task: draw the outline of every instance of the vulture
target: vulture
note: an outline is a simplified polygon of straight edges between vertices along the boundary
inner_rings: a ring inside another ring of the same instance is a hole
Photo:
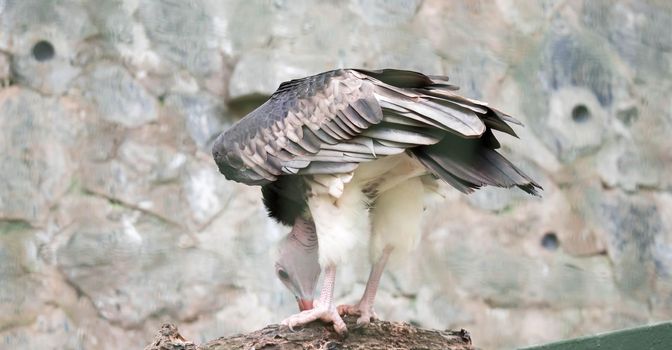
[[[271,217],[293,229],[281,242],[275,269],[278,277],[297,299],[300,312],[282,321],[291,328],[317,320],[331,322],[339,335],[348,332],[342,316],[356,314],[358,324],[367,323],[376,318],[373,306],[378,284],[388,260],[403,260],[419,239],[425,194],[436,191],[437,181],[444,181],[463,193],[469,193],[483,186],[516,187],[535,196],[542,187],[496,151],[500,146],[494,131],[517,135],[508,123],[521,124],[517,120],[479,101],[459,96],[446,76],[433,76],[411,71],[391,69],[376,70],[338,69],[282,83],[267,101],[218,136],[213,145],[212,154],[220,172],[228,179],[249,185],[260,186],[264,203]],[[347,261],[355,247],[367,242],[372,266],[363,295],[357,304],[336,306],[333,301],[336,268]],[[313,296],[320,274],[324,274],[319,298],[313,302]]]

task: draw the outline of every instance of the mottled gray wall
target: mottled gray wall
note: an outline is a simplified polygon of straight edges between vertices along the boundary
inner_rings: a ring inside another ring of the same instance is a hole
[[[257,189],[230,183],[217,173],[208,151],[214,137],[266,96],[282,81],[337,67],[397,67],[450,76],[466,96],[483,99],[521,119],[527,127],[516,129],[521,139],[503,137],[504,153],[540,181],[546,190],[541,200],[513,191],[486,189],[468,197],[449,189],[428,208],[423,242],[408,263],[386,273],[376,308],[385,319],[411,321],[426,327],[469,329],[479,347],[502,348],[548,341],[672,318],[672,5],[667,1],[534,1],[346,0],[337,1],[97,0],[0,0],[0,349],[128,349],[144,347],[163,320],[175,321],[187,337],[197,341],[262,327],[295,312],[293,299],[273,276],[274,245],[287,230],[266,218]],[[368,269],[363,249],[338,275],[337,295],[341,302],[354,302],[362,291]]]

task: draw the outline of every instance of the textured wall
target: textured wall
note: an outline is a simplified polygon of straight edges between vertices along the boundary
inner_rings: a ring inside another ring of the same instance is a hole
[[[376,307],[385,319],[411,321],[430,328],[467,328],[482,348],[508,348],[672,318],[672,5],[666,1],[537,1],[343,0],[339,1],[95,0],[0,0],[0,349],[114,349],[143,347],[163,320],[175,321],[186,336],[197,341],[256,328],[278,321],[296,310],[294,302],[273,275],[275,243],[288,230],[266,219],[257,189],[230,183],[218,174],[208,152],[214,137],[275,89],[281,81],[337,67],[396,67],[449,75],[467,96],[485,100],[523,120],[519,140],[503,136],[504,153],[541,182],[545,189],[541,200],[513,191],[487,189],[467,197],[447,188],[446,197],[428,207],[423,241],[410,261],[385,275]],[[364,250],[353,255],[353,264],[340,270],[336,292],[341,302],[354,302],[362,291],[368,272]]]

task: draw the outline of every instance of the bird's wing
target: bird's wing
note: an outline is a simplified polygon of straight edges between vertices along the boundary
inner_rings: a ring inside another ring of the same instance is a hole
[[[481,137],[489,127],[514,134],[502,118],[510,118],[502,115],[480,102],[460,97],[452,92],[455,88],[448,84],[446,77],[430,77],[415,72],[395,70],[370,71],[360,70],[337,70],[283,83],[270,99],[220,136],[213,147],[213,154],[220,169],[229,179],[256,185],[267,183],[282,175],[347,173],[355,169],[359,163],[402,152],[411,147],[436,144],[448,133],[467,138]]]

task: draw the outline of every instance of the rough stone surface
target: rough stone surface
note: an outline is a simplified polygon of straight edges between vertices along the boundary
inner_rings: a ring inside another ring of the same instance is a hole
[[[347,350],[364,349],[393,349],[406,350],[424,348],[430,349],[463,350],[473,349],[469,332],[464,330],[454,331],[447,330],[443,331],[422,329],[406,323],[398,323],[382,321],[376,321],[364,326],[358,326],[354,321],[354,317],[345,318],[349,328],[348,337],[342,337],[317,322],[295,330],[290,330],[287,326],[270,325],[262,329],[246,334],[241,334],[229,337],[222,337],[197,346],[192,342],[185,339],[173,324],[163,324],[152,343],[146,346],[144,350],[214,350],[271,348],[280,350],[287,349],[328,349],[335,348]]]
[[[204,93],[195,95],[185,94],[167,96],[165,100],[166,107],[174,110],[181,114],[188,132],[195,144],[206,152],[216,136],[225,128],[225,113],[227,112],[220,98]]]
[[[141,85],[137,83],[127,71],[119,65],[104,62],[91,67],[88,73],[81,79],[76,84],[83,97],[89,101],[102,119],[120,124],[127,127],[136,127],[156,119],[158,111],[156,101]]]
[[[161,1],[143,2],[139,3],[136,14],[143,25],[147,36],[153,44],[158,55],[179,65],[200,76],[206,75],[222,68],[222,58],[219,52],[217,29],[215,19],[209,14],[206,1],[177,2],[169,0],[159,0]]]
[[[257,94],[264,95],[270,95],[276,90],[280,82],[290,80],[294,77],[315,74],[329,69],[312,55],[308,56],[304,55],[300,56],[295,55],[288,52],[278,52],[271,50],[264,50],[262,51],[255,51],[242,56],[240,60],[236,65],[231,78],[231,83],[229,91],[230,97],[234,99]]]
[[[0,148],[2,156],[0,176],[0,218],[7,220],[23,220],[37,224],[44,221],[50,209],[67,190],[73,178],[74,168],[70,149],[75,146],[82,132],[81,124],[76,116],[72,115],[65,102],[52,98],[45,98],[30,90],[14,87],[0,90]]]
[[[21,224],[4,223],[0,225],[0,258],[4,262],[0,266],[0,277],[3,282],[0,288],[0,330],[13,326],[17,326],[32,322],[40,311],[42,306],[37,296],[42,286],[36,272],[36,266],[33,237],[35,232]]]
[[[39,91],[49,94],[59,94],[65,92],[71,82],[82,70],[72,62],[79,51],[79,45],[86,38],[96,34],[96,29],[91,22],[85,10],[78,1],[65,1],[58,3],[51,2],[46,4],[40,1],[28,0],[26,1],[7,1],[4,11],[0,12],[0,19],[3,35],[0,35],[0,49],[6,50],[12,53],[12,67],[16,80]]]
[[[70,318],[61,310],[50,307],[47,307],[36,317],[35,321],[28,325],[14,328],[6,332],[2,333],[3,341],[3,347],[10,349],[79,349],[86,346],[76,326]]]
[[[179,319],[192,319],[214,307],[225,305],[226,299],[225,287],[234,280],[235,269],[215,254],[195,249],[193,245],[185,244],[185,240],[190,240],[188,233],[175,226],[139,212],[117,207],[103,201],[88,204],[100,207],[85,219],[81,218],[75,222],[63,234],[69,237],[56,251],[56,260],[65,277],[90,299],[104,318],[127,327],[137,326],[150,315],[166,314]],[[182,276],[179,283],[175,283],[173,276]],[[193,261],[193,264],[184,264],[183,261]],[[158,296],[155,287],[162,291]]]
[[[658,270],[669,264],[669,261],[659,261],[653,256],[658,245],[656,241],[662,234],[663,227],[658,209],[654,201],[647,196],[629,196],[614,194],[607,194],[599,204],[598,213],[606,232],[609,256],[617,268],[615,278],[617,284],[625,293],[645,300],[651,296],[651,292],[659,276],[667,272]]]
[[[76,1],[0,0],[0,344],[23,349],[101,349],[142,348],[163,322],[177,322],[184,337],[198,343],[218,337],[260,329],[296,311],[295,301],[273,274],[276,244],[288,230],[266,218],[258,189],[228,182],[218,173],[209,153],[213,138],[274,91],[282,81],[340,67],[401,68],[448,75],[465,96],[481,99],[521,120],[526,127],[514,127],[520,139],[502,136],[502,153],[544,185],[543,197],[537,199],[515,191],[487,189],[466,197],[447,187],[427,205],[422,242],[405,264],[390,267],[381,282],[376,308],[382,318],[438,329],[469,329],[478,348],[514,348],[672,318],[672,101],[672,39],[666,34],[672,25],[672,7],[668,1],[604,0],[592,1],[500,0],[492,2],[427,0],[343,1],[86,0]],[[338,303],[356,302],[364,288],[369,269],[366,246],[353,251],[351,263],[339,268],[335,295]]]
[[[379,26],[396,26],[412,20],[421,2],[417,0],[397,0],[393,1],[385,0],[377,0],[371,1],[355,0],[350,2],[352,10],[363,18],[366,23]]]
[[[10,65],[10,60],[8,55],[3,53],[0,53],[0,86],[5,86],[9,84],[9,80],[11,76]]]

